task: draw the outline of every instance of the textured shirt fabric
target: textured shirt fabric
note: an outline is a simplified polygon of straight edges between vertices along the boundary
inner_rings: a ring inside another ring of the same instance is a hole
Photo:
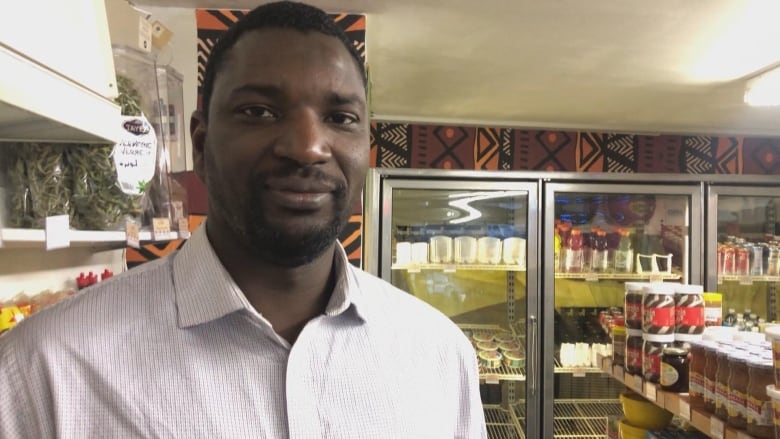
[[[340,246],[335,259],[338,281],[325,313],[308,322],[293,345],[275,333],[267,320],[253,308],[221,264],[201,226],[179,252],[111,278],[29,318],[0,338],[0,438],[50,438],[130,437],[161,438],[487,438],[478,389],[478,371],[474,351],[464,334],[445,316],[427,304],[348,263]]]

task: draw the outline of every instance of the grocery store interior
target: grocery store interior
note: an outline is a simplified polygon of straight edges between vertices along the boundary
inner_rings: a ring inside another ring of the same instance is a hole
[[[362,198],[339,237],[350,262],[427,302],[452,319],[472,342],[480,377],[480,389],[489,438],[780,438],[780,349],[780,303],[780,82],[780,3],[754,0],[734,1],[502,0],[485,4],[462,1],[312,0],[346,32],[368,67],[371,126],[371,166]],[[193,172],[189,116],[199,106],[205,62],[220,34],[262,0],[44,0],[14,4],[0,20],[0,338],[37,311],[87,291],[89,286],[177,251],[207,216],[206,188]]]

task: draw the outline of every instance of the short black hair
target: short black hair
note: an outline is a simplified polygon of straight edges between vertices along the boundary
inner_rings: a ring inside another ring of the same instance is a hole
[[[313,31],[338,38],[344,45],[357,64],[365,88],[367,84],[367,77],[363,59],[343,30],[336,25],[332,17],[320,9],[303,3],[288,1],[279,1],[258,6],[236,22],[221,36],[211,51],[206,65],[202,87],[202,110],[205,118],[207,118],[216,75],[226,54],[236,43],[243,34],[253,30],[273,28],[284,29],[292,29],[304,32]]]

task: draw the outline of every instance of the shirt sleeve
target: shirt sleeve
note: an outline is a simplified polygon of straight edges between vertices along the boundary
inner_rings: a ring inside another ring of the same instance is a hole
[[[464,342],[459,344],[460,351],[459,354],[461,362],[461,381],[460,385],[462,390],[460,394],[458,420],[456,434],[456,439],[476,439],[474,438],[486,439],[487,435],[486,424],[479,389],[479,370],[477,360],[473,349],[467,340],[463,338]]]
[[[10,334],[6,334],[0,338],[0,437],[9,439],[37,437],[32,428],[37,419],[34,415],[25,380],[22,373],[17,354],[10,339]]]

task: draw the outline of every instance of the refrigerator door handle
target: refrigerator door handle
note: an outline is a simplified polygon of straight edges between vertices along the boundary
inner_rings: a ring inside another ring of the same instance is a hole
[[[535,397],[536,391],[536,368],[538,359],[538,355],[536,343],[537,335],[537,317],[531,314],[529,317],[530,324],[528,342],[530,358],[527,367],[527,375],[530,379],[530,394]]]

